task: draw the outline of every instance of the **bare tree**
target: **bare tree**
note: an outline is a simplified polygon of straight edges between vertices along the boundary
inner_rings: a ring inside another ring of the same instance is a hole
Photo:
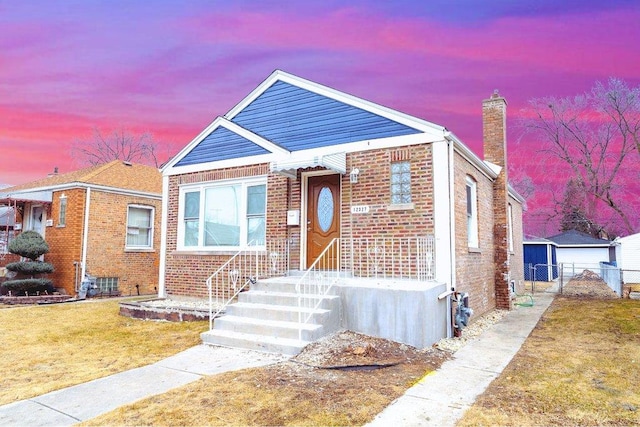
[[[109,134],[105,135],[101,130],[96,127],[93,130],[93,138],[83,139],[79,139],[73,142],[71,149],[71,155],[74,160],[81,164],[85,164],[93,165],[105,163],[114,160],[121,160],[150,165],[157,167],[159,166],[157,155],[158,145],[150,133],[135,134],[123,128],[113,130]]]
[[[612,77],[606,84],[598,82],[590,92],[571,98],[543,98],[530,101],[531,109],[525,115],[531,117],[524,123],[526,130],[538,136],[543,152],[560,160],[567,169],[566,183],[570,178],[585,191],[584,217],[595,223],[604,223],[599,217],[606,216],[605,209],[617,217],[625,232],[632,233],[634,229],[629,217],[636,207],[629,208],[629,198],[624,195],[625,179],[636,179],[640,165],[640,158],[633,153],[636,149],[640,150],[639,140],[640,132],[640,88],[629,88],[625,82]],[[559,212],[567,211],[560,206]]]

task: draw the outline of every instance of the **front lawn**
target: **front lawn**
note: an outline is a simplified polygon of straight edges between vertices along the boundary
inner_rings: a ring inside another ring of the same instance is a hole
[[[621,299],[566,298],[557,297],[515,357],[501,375],[494,381],[460,422],[459,426],[487,426],[502,425],[521,426],[544,425],[640,425],[640,301]]]
[[[1,345],[0,350],[0,405],[37,396],[45,393],[130,369],[153,363],[200,343],[199,333],[208,329],[208,322],[190,322],[178,323],[145,321],[119,316],[118,300],[90,300],[83,302],[8,308],[0,310]]]

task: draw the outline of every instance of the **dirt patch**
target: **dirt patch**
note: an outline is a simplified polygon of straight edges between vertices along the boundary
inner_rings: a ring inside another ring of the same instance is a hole
[[[573,277],[563,288],[562,293],[564,296],[588,298],[607,299],[616,299],[620,297],[612,290],[608,286],[603,279],[595,273],[589,270],[585,270],[581,273]]]

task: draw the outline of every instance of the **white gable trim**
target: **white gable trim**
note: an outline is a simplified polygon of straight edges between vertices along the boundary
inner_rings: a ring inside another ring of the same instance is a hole
[[[309,91],[364,110],[410,127],[425,133],[437,134],[442,134],[445,128],[435,124],[365,100],[328,87],[293,75],[280,70],[276,70],[253,91],[224,116],[231,120],[252,102],[276,82],[282,81]]]
[[[218,128],[223,127],[236,134],[243,137],[265,149],[273,153],[284,154],[289,152],[289,151],[232,122],[223,117],[217,117],[210,125],[195,138],[161,169],[162,173],[172,168],[203,140]]]

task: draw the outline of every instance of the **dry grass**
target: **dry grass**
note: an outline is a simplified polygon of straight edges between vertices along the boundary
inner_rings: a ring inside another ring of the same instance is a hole
[[[36,306],[7,308],[0,310],[0,323],[2,330],[2,345],[0,349],[0,405],[28,398],[133,368],[153,363],[200,343],[199,333],[208,329],[208,322],[178,323],[142,321],[120,316],[118,302],[114,300],[94,300],[83,302]]]
[[[632,300],[606,300],[558,297],[512,361],[499,378],[495,380],[460,422],[459,426],[483,426],[506,425],[520,426],[543,425],[640,425],[640,302]]]
[[[254,368],[207,377],[164,394],[155,396],[121,408],[81,424],[92,426],[119,425],[152,426],[183,426],[187,425],[226,426],[232,425],[253,426],[273,425],[278,426],[358,426],[368,422],[430,370],[426,367],[418,365],[412,366],[403,365],[372,371],[352,371],[346,372],[305,367],[291,362],[286,362],[262,368]]]

